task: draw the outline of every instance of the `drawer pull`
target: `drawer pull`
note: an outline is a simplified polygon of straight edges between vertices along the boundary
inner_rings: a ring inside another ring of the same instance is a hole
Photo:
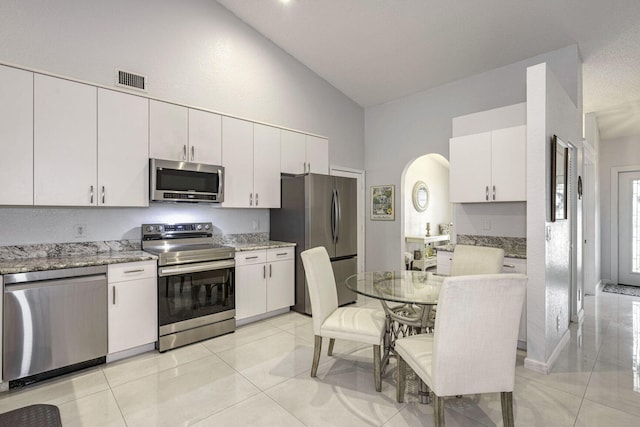
[[[285,253],[277,253],[276,256],[283,256],[287,255],[287,252],[283,252]]]
[[[245,257],[245,260],[253,259],[257,259],[259,257],[257,256],[248,256],[250,257]]]
[[[146,271],[143,269],[145,268],[141,268],[139,269],[127,270],[123,272],[126,274],[142,272]]]
[[[513,264],[503,264],[503,267],[506,268],[515,268],[515,265]]]

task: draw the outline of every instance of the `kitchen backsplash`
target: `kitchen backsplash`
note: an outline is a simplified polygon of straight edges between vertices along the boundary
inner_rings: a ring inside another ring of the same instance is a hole
[[[141,250],[141,240],[111,240],[107,241],[37,244],[5,246],[0,246],[0,260],[11,260],[28,258],[61,257],[68,257],[90,255],[107,252],[134,251]],[[269,232],[257,232],[255,233],[246,233],[222,235],[214,235],[214,243],[229,245],[258,242],[269,240]]]
[[[483,236],[477,235],[469,235],[459,234],[456,236],[457,244],[460,244],[482,246],[502,248],[505,250],[505,253],[516,254],[526,254],[526,238],[510,237]]]

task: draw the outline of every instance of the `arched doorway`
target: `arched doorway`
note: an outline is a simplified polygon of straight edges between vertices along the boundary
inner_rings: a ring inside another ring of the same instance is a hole
[[[436,236],[442,236],[440,225],[452,224],[452,209],[449,199],[449,161],[440,154],[431,153],[421,156],[414,160],[406,167],[402,181],[401,211],[402,223],[402,238],[405,257],[416,258],[421,258],[422,262],[415,262],[414,267],[419,269],[428,268],[432,263],[435,267],[435,257],[429,262],[423,258],[428,254],[424,244],[430,246],[448,242],[448,236],[438,243]],[[427,224],[429,224],[429,233],[432,239],[425,239],[427,232]],[[422,189],[426,188],[426,192]]]

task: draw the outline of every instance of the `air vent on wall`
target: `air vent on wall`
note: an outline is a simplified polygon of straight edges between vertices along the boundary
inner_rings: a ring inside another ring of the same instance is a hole
[[[116,86],[119,86],[139,90],[147,92],[147,77],[143,75],[136,74],[122,70],[116,69],[115,82]]]

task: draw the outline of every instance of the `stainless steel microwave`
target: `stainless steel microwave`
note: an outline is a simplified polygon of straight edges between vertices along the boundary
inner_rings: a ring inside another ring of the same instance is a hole
[[[150,159],[150,201],[192,202],[213,203],[224,202],[224,167],[220,166],[158,159]]]

